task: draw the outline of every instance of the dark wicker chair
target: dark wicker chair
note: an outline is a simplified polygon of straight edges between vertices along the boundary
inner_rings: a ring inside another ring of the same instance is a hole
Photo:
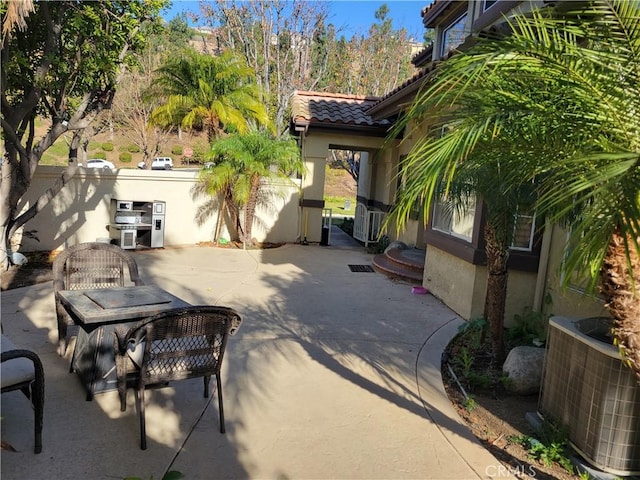
[[[21,390],[31,402],[34,409],[35,440],[34,453],[39,454],[42,450],[42,440],[44,397],[44,373],[42,364],[37,354],[29,350],[16,348],[8,338],[2,335],[1,368],[1,393],[10,391]]]
[[[80,244],[67,248],[58,254],[53,263],[53,279],[58,329],[58,352],[61,356],[65,355],[70,338],[74,337],[77,330],[74,326],[74,322],[59,300],[57,292],[61,290],[75,290],[109,288],[128,284],[143,285],[139,275],[137,265],[132,256],[118,246],[104,243],[93,242]],[[126,283],[126,275],[127,269],[130,283]]]
[[[209,384],[212,375],[216,377],[221,434],[225,430],[220,372],[228,336],[235,333],[240,326],[241,318],[234,310],[225,307],[211,306],[195,306],[170,310],[141,321],[137,326],[129,329],[117,328],[115,334],[116,368],[121,406],[121,411],[126,411],[126,389],[131,386],[137,390],[136,400],[140,426],[140,449],[146,450],[145,403],[144,393],[147,386],[166,386],[168,382],[199,377],[204,377],[204,396],[209,397]]]

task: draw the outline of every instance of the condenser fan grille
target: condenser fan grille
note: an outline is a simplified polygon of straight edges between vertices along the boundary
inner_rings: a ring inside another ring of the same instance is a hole
[[[640,388],[632,371],[621,362],[617,349],[590,337],[579,331],[572,320],[561,317],[553,317],[550,321],[546,357],[538,412],[545,418],[561,425],[568,429],[569,438],[576,449],[591,463],[602,470],[619,475],[636,474],[640,472]]]

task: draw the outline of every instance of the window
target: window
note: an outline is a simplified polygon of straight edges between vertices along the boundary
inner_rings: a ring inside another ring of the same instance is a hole
[[[570,268],[566,265],[561,269],[561,275],[560,280],[561,284],[566,284],[570,290],[581,295],[589,297],[604,302],[604,297],[598,288],[594,289],[590,288],[590,283],[593,282],[595,286],[600,285],[602,281],[598,271],[591,271],[588,265],[582,264],[574,265]],[[562,263],[566,264],[569,261],[569,257],[575,254],[576,250],[580,248],[580,242],[584,241],[585,232],[581,233],[578,238],[572,238],[573,233],[570,229],[566,231],[565,241],[566,245],[563,254]]]
[[[510,247],[513,250],[526,251],[530,252],[533,250],[533,246],[535,229],[535,213],[531,213],[530,209],[520,208],[516,216],[516,221],[514,227],[514,233],[512,243]]]
[[[470,242],[472,241],[476,204],[476,197],[470,197],[467,201],[465,205],[457,205],[451,200],[442,199],[435,204],[433,214],[433,219],[432,226],[433,230],[439,231],[448,235]]]
[[[444,30],[442,36],[441,56],[445,56],[463,42],[466,36],[465,29],[467,17],[466,12],[446,28]]]
[[[483,12],[487,10],[496,3],[497,3],[497,0],[484,0],[483,3]]]

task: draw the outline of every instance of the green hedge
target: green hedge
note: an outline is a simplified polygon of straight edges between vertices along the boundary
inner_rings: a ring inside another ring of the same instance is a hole
[[[101,147],[104,151],[109,152],[114,150],[114,146],[113,143],[107,142],[103,143],[102,143]]]
[[[127,147],[128,152],[133,153],[138,153],[142,150],[137,146],[139,145],[131,144]]]
[[[107,160],[107,156],[105,152],[95,152],[90,155],[90,158],[101,159]]]
[[[119,156],[119,160],[123,163],[129,163],[132,161],[132,157],[131,153],[127,152],[122,152]]]
[[[183,153],[183,147],[179,145],[173,146],[171,153],[174,155],[182,155]]]

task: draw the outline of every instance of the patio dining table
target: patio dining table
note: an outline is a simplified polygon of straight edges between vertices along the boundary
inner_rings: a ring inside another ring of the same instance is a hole
[[[80,327],[72,360],[72,367],[82,380],[87,390],[87,401],[93,400],[93,394],[117,389],[117,381],[115,371],[115,356],[113,332],[118,325],[134,326],[137,321],[170,309],[188,307],[190,304],[155,285],[117,287],[106,289],[78,290],[62,290],[58,292],[59,299],[76,323]]]

